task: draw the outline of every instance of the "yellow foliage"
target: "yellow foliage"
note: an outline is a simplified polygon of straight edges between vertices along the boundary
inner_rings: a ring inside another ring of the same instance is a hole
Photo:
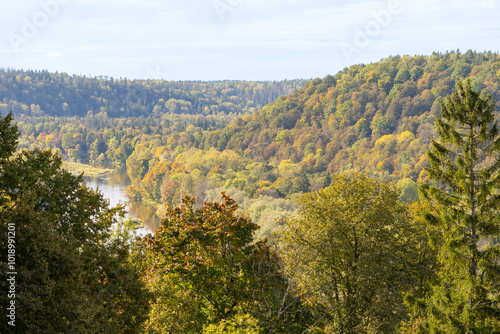
[[[211,168],[208,174],[208,175],[215,174],[222,174],[223,170],[219,167],[217,166],[215,166]]]
[[[174,170],[182,166],[181,165],[179,162],[175,161],[174,161],[171,167],[172,170]]]
[[[167,150],[168,152],[167,146],[159,146],[161,147],[157,147],[154,154],[155,157],[160,158],[162,154],[163,155]]]
[[[407,145],[415,139],[415,137],[413,133],[409,131],[404,131],[406,132],[403,132],[398,136],[397,141],[399,145]]]
[[[419,174],[417,181],[419,183],[423,183],[427,181],[428,179],[428,174],[427,170],[424,169],[423,168]]]
[[[429,164],[427,156],[425,154],[421,156],[417,164],[415,164],[415,169],[416,171],[420,171],[424,169],[425,166],[426,168]]]
[[[328,119],[328,126],[331,131],[335,131],[338,127],[338,121],[335,115],[336,114],[330,114],[329,118]]]
[[[268,181],[261,181],[258,183],[258,187],[261,188],[270,187],[272,184]]]
[[[36,139],[38,141],[42,143],[45,141],[46,134],[42,132],[43,133],[40,133]]]
[[[299,170],[300,168],[298,164],[294,163],[291,160],[287,159],[289,160],[284,160],[279,164],[278,168],[280,175],[286,178],[290,178],[294,176]]]
[[[375,142],[375,147],[378,148],[382,148],[386,146],[389,143],[394,140],[394,135],[384,135]]]
[[[51,147],[54,145],[52,145],[54,138],[54,134],[52,133],[48,135],[45,138],[45,143],[46,147]]]
[[[366,83],[374,82],[376,81],[375,76],[375,71],[371,71],[367,74],[366,75]]]
[[[425,143],[424,145],[423,141],[419,138],[414,140],[409,144],[408,148],[414,152],[417,152],[422,149],[425,148]]]
[[[337,109],[340,108],[344,100],[344,98],[343,94],[340,94],[337,98],[336,103],[337,101]]]

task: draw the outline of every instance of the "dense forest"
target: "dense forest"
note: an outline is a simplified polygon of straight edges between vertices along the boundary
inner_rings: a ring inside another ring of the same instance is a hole
[[[500,333],[500,146],[499,115],[495,102],[500,100],[500,54],[456,51],[425,56],[394,56],[369,65],[354,65],[324,79],[275,83],[188,83],[182,92],[192,108],[165,107],[181,83],[82,78],[42,72],[4,70],[0,126],[0,216],[2,235],[15,235],[1,240],[2,254],[15,254],[1,261],[3,279],[17,297],[2,295],[3,310],[14,301],[14,317],[21,332],[70,333]],[[128,190],[131,197],[155,204],[162,220],[156,234],[135,238],[131,224],[124,219],[122,207],[108,208],[103,196],[87,187],[81,178],[62,169],[61,159],[126,169],[133,183]],[[261,85],[270,103],[258,108],[246,100],[254,93],[236,87]],[[215,112],[200,107],[211,93]],[[238,111],[223,109],[229,95],[238,107]],[[84,108],[74,106],[78,95],[90,98]],[[222,86],[232,91],[222,98],[214,92]],[[275,97],[273,89],[287,89],[286,96]],[[10,328],[7,322],[0,323],[2,330]]]
[[[200,203],[206,200],[216,200],[221,190],[227,190],[262,228],[260,233],[267,234],[275,228],[276,219],[296,211],[299,195],[329,186],[332,174],[347,171],[367,173],[379,179],[397,183],[403,189],[402,198],[410,202],[418,199],[417,184],[426,181],[428,161],[425,152],[434,135],[434,118],[440,115],[440,104],[460,80],[470,77],[474,90],[489,92],[498,100],[500,96],[500,56],[496,53],[463,52],[436,53],[429,56],[395,56],[367,65],[354,65],[334,75],[311,81],[291,95],[281,97],[256,112],[239,116],[235,114],[195,115],[189,113],[150,112],[147,117],[114,117],[112,112],[87,114],[82,117],[70,117],[71,113],[56,117],[42,111],[43,116],[35,116],[29,112],[16,116],[22,135],[19,148],[58,148],[63,159],[103,166],[121,166],[126,168],[133,185],[129,190],[131,197],[157,205],[160,216],[164,214],[167,205],[179,205],[184,194],[195,195]],[[231,91],[236,93],[238,85],[254,85],[234,82],[225,85],[236,85]],[[133,87],[146,82],[128,83]]]
[[[145,117],[150,116],[159,117],[164,114],[197,114],[202,115],[250,113],[275,100],[280,96],[289,94],[303,86],[306,80],[299,80],[272,82],[256,82],[234,81],[207,82],[187,81],[170,82],[163,80],[129,80],[121,78],[72,76],[65,73],[51,73],[47,71],[26,71],[0,68],[0,112],[6,113],[12,110],[14,115],[53,116],[74,116],[83,117],[89,114],[105,113],[112,117]]]

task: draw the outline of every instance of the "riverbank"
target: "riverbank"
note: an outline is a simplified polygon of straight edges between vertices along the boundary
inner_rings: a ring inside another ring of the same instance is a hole
[[[109,200],[112,207],[121,203],[126,205],[127,219],[132,221],[139,229],[140,234],[154,233],[159,225],[159,220],[156,214],[157,209],[143,202],[131,200],[126,193],[126,189],[131,183],[127,174],[125,168],[119,168],[115,170],[94,168],[90,167],[91,172],[97,173],[96,175],[88,174],[89,168],[79,170],[85,172],[84,179],[89,187],[100,191],[105,198]],[[139,222],[145,223],[145,227],[141,228]]]
[[[64,168],[72,172],[79,174],[84,173],[84,175],[93,177],[98,176],[102,176],[109,173],[114,172],[114,170],[112,169],[94,167],[94,166],[84,164],[80,163],[64,161],[63,164],[63,168]]]

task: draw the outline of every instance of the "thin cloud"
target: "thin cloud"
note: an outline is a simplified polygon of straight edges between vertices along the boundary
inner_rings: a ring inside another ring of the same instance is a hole
[[[46,58],[51,59],[60,58],[64,56],[61,53],[57,52],[50,52],[45,55]]]
[[[480,1],[480,7],[484,9],[489,9],[497,7],[498,3],[498,1],[492,0],[482,0],[484,1]]]

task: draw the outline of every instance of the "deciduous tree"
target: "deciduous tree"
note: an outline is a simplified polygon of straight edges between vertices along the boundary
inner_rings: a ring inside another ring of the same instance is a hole
[[[406,210],[403,204],[398,201],[398,192],[392,187],[362,175],[349,176],[345,175],[334,176],[331,186],[314,193],[303,195],[301,202],[302,207],[299,219],[291,219],[282,241],[282,252],[287,272],[299,271],[295,278],[300,291],[308,296],[311,301],[321,304],[326,310],[324,331],[335,333],[389,333],[394,332],[398,323],[405,315],[401,292],[407,286],[404,253],[407,240],[405,236]]]
[[[0,193],[0,248],[2,255],[0,262],[1,302],[3,306],[15,302],[15,327],[8,326],[5,315],[0,323],[0,332],[5,333],[14,328],[17,333],[99,333],[137,333],[148,311],[148,294],[138,272],[129,263],[129,243],[122,237],[113,237],[112,228],[123,214],[121,207],[109,208],[108,203],[101,194],[87,187],[81,176],[76,176],[62,169],[60,159],[49,151],[23,151],[15,156],[14,151],[17,135],[10,115],[0,120]],[[14,261],[7,262],[4,256],[7,252],[7,231],[8,227],[15,242]],[[15,272],[15,290],[10,297],[6,291],[7,272]]]
[[[223,193],[222,203],[212,202],[204,203],[201,208],[195,208],[195,198],[186,196],[178,208],[167,207],[165,218],[156,234],[145,238],[146,243],[153,258],[149,276],[150,287],[156,292],[157,301],[150,316],[149,329],[167,332],[200,333],[204,327],[213,331],[239,319],[258,319],[258,327],[268,333],[301,333],[313,322],[311,313],[291,291],[290,287],[280,268],[281,262],[276,253],[264,239],[253,243],[254,232],[259,228],[247,216],[235,214],[238,207],[235,201]]]

